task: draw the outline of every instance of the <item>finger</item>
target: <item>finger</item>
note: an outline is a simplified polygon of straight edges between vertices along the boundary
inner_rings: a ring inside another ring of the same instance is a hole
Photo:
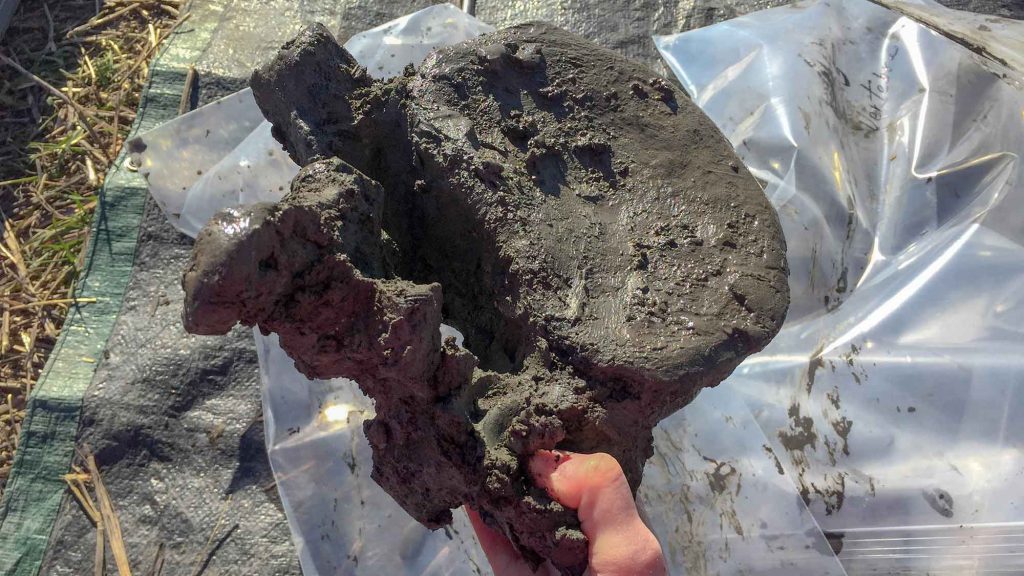
[[[640,518],[628,483],[618,462],[608,454],[578,454],[559,452],[540,451],[530,460],[530,469],[536,483],[546,489],[551,497],[566,506],[577,510],[583,532],[590,540],[590,568],[592,573],[603,576],[666,574],[660,546],[654,536]]]
[[[483,550],[496,576],[530,576],[534,574],[520,557],[509,540],[502,534],[485,523],[476,511],[467,505],[465,509]]]

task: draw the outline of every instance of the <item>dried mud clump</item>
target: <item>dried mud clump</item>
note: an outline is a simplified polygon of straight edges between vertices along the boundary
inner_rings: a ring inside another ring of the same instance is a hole
[[[351,377],[375,401],[376,416],[364,425],[374,456],[373,478],[409,513],[429,528],[448,524],[453,509],[468,502],[536,564],[548,559],[566,575],[585,571],[587,543],[576,517],[531,483],[524,462],[538,448],[610,453],[620,461],[635,492],[651,448],[653,426],[692,400],[701,388],[718,384],[748,355],[762,349],[778,331],[789,303],[784,241],[775,212],[725,139],[687,96],[655,73],[544,22],[527,23],[433,52],[419,69],[388,81],[373,81],[322,25],[309,26],[252,76],[253,94],[279,139],[302,169],[282,202],[223,211],[202,230],[184,276],[186,328],[197,334],[222,334],[239,322],[276,334],[300,371],[311,378]],[[465,334],[465,349],[440,336],[442,319]]]

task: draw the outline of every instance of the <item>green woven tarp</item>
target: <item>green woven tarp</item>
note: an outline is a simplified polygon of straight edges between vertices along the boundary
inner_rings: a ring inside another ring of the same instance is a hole
[[[74,452],[83,395],[90,383],[120,309],[124,292],[132,272],[140,221],[147,198],[146,183],[138,174],[127,169],[123,150],[104,182],[92,227],[84,270],[75,294],[82,299],[95,298],[96,302],[71,309],[58,341],[28,404],[18,449],[0,508],[0,572],[6,576],[34,576],[38,572],[65,489],[62,476],[68,472]],[[213,21],[208,19],[207,24],[186,22],[172,36],[152,65],[148,84],[144,90],[132,134],[146,131],[176,116],[188,68],[209,42]]]

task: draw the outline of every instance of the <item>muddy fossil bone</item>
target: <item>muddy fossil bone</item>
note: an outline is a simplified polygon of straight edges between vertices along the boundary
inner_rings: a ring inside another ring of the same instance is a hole
[[[619,460],[635,492],[651,450],[652,427],[728,375],[746,356],[763,348],[779,329],[788,305],[785,245],[775,212],[725,139],[684,93],[653,72],[551,25],[530,22],[434,52],[418,70],[388,81],[373,81],[322,25],[308,27],[251,77],[256,100],[293,159],[303,167],[281,203],[228,210],[217,215],[200,234],[184,277],[186,328],[197,334],[222,334],[238,322],[275,333],[301,372],[312,378],[351,377],[375,402],[376,416],[363,427],[374,453],[373,477],[410,515],[431,528],[451,522],[451,509],[468,502],[536,564],[547,558],[565,574],[581,574],[586,567],[586,542],[574,513],[549,499],[525,474],[525,458],[540,448],[609,452]],[[441,318],[465,333],[465,349],[439,336]]]

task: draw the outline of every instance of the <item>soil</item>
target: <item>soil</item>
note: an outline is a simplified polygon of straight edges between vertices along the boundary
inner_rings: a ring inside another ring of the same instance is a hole
[[[281,203],[228,210],[215,217],[200,234],[184,277],[186,329],[199,334],[223,334],[238,322],[276,333],[301,372],[311,378],[351,377],[375,401],[376,417],[364,426],[374,454],[373,478],[414,517],[431,528],[451,522],[451,510],[467,503],[509,538],[532,564],[548,559],[564,574],[584,573],[587,545],[574,512],[549,499],[527,476],[525,462],[538,448],[610,453],[620,461],[634,491],[638,488],[657,422],[687,404],[704,387],[718,384],[748,355],[762,349],[780,329],[789,302],[784,242],[776,214],[725,138],[682,91],[644,67],[546,23],[527,23],[434,52],[419,69],[388,81],[374,81],[320,24],[307,28],[251,79],[256,100],[293,159],[304,167]],[[464,348],[439,333],[442,319],[465,334]]]

